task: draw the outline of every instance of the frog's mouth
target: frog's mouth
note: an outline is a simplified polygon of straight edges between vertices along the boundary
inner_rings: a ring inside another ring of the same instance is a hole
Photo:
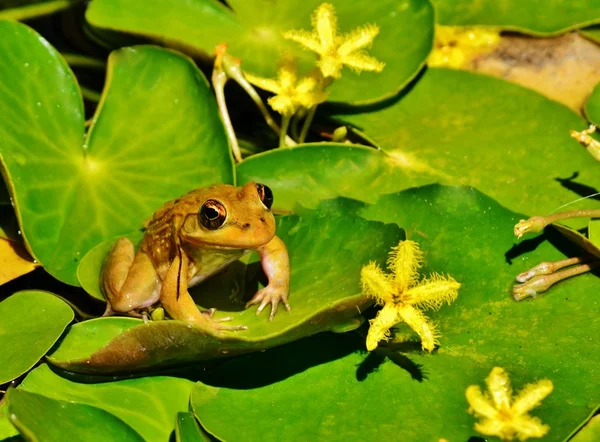
[[[191,236],[186,235],[182,238],[185,243],[193,247],[204,248],[208,248],[222,250],[237,250],[256,249],[270,242],[275,235],[273,231],[272,235],[267,234],[252,236],[249,238],[247,234],[242,233],[237,237],[233,236],[229,233],[222,235],[215,235],[211,238]]]

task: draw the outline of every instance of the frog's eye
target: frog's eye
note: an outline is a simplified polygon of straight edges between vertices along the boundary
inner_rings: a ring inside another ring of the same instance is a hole
[[[207,200],[201,207],[199,213],[199,218],[201,225],[210,230],[215,230],[221,227],[224,223],[227,216],[227,212],[223,204],[218,201],[214,200]]]
[[[256,183],[256,186],[258,193],[259,196],[264,205],[269,209],[272,207],[273,201],[273,194],[271,190],[268,186],[261,184]]]

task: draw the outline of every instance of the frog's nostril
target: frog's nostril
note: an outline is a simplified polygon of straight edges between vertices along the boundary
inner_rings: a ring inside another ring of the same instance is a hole
[[[251,227],[251,224],[249,223],[244,223],[243,226],[243,228],[247,229]]]
[[[262,223],[265,223],[265,219],[261,217],[260,220]]]

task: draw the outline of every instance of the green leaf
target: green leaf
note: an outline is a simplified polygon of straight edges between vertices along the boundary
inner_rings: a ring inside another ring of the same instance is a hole
[[[591,240],[591,238],[589,238],[575,230],[563,225],[555,223],[551,225],[556,229],[572,243],[576,245],[590,254],[600,259],[600,244]],[[590,221],[589,225],[592,225],[592,221]]]
[[[286,52],[298,58],[301,71],[306,72],[315,67],[316,57],[313,53],[302,50],[299,45],[283,38],[281,32],[299,29],[312,31],[311,14],[322,2],[318,0],[301,1],[293,0],[266,3],[259,0],[235,0],[227,2],[231,9],[214,0],[194,0],[172,4],[167,8],[161,0],[93,0],[85,15],[88,21],[98,27],[140,34],[175,44],[183,43],[212,55],[216,44],[228,43],[228,53],[243,60],[242,68],[248,72],[265,77],[275,77],[279,62]],[[342,78],[331,87],[330,100],[348,102],[372,101],[393,94],[404,87],[421,69],[432,47],[434,19],[433,9],[428,0],[407,0],[400,3],[390,0],[357,3],[331,0],[337,12],[341,32],[346,33],[359,26],[374,23],[380,27],[380,31],[368,53],[387,64],[382,73],[362,72],[359,76],[345,69]]]
[[[189,412],[181,412],[177,414],[175,430],[176,432],[176,442],[211,442],[212,440],[208,434],[200,427],[194,415]]]
[[[178,412],[187,411],[190,393],[194,383],[188,380],[164,376],[157,376],[106,383],[92,384],[77,383],[63,378],[53,373],[48,366],[44,364],[32,371],[21,384],[20,388],[26,391],[43,395],[56,400],[73,402],[99,408],[117,417],[135,430],[147,441],[168,441],[171,433],[174,428],[175,418]]]
[[[150,46],[127,48],[112,53],[109,59],[107,84],[90,130],[84,140],[84,120],[81,96],[73,75],[60,55],[34,31],[22,24],[3,21],[0,25],[0,33],[5,36],[0,43],[0,77],[4,79],[0,92],[0,114],[9,115],[0,122],[0,158],[26,242],[34,257],[55,277],[70,284],[77,284],[76,269],[78,262],[90,248],[102,241],[141,228],[143,220],[165,202],[194,188],[217,182],[232,182],[232,159],[212,94],[205,79],[190,60],[170,51]]]
[[[599,250],[600,248],[600,219],[593,219],[589,221],[588,228],[588,235],[590,242],[592,242]]]
[[[300,216],[286,216],[277,218],[277,234],[287,246],[290,255],[291,277],[290,300],[292,312],[279,311],[272,322],[265,311],[257,317],[255,307],[245,310],[245,300],[252,296],[264,281],[260,263],[254,258],[233,263],[223,272],[208,280],[192,292],[198,304],[206,308],[217,307],[216,317],[232,316],[231,325],[248,325],[248,331],[210,334],[181,321],[157,321],[130,328],[105,345],[104,332],[99,342],[92,337],[97,333],[86,331],[88,322],[72,327],[56,353],[52,355],[51,362],[60,367],[77,373],[123,373],[165,367],[253,351],[262,350],[326,330],[345,330],[357,328],[361,323],[358,314],[373,302],[360,294],[359,276],[361,267],[371,259],[383,263],[387,256],[387,250],[405,236],[399,226],[367,221],[350,213],[351,206],[340,206],[337,211],[324,217],[318,213],[305,210]],[[91,342],[80,351],[78,344],[88,336]],[[91,326],[100,328],[106,319],[95,321]],[[94,346],[99,349],[90,356],[89,348]],[[70,340],[71,333],[85,336]]]
[[[571,110],[532,91],[502,80],[461,71],[429,68],[414,88],[381,110],[340,117],[372,136],[389,156],[388,160],[412,179],[412,185],[438,183],[474,186],[512,210],[533,215],[543,215],[578,198],[578,192],[592,193],[600,189],[600,177],[597,164],[581,146],[570,137],[570,129],[582,130],[588,125]],[[298,164],[298,174],[307,173],[318,176],[319,185],[336,187],[351,186],[353,182],[328,182],[329,167],[324,164],[325,158],[319,166]],[[268,171],[271,176],[280,177],[273,186],[274,192],[280,192],[286,178],[277,167]],[[580,204],[585,207],[598,207],[598,202],[588,199]],[[243,184],[245,178],[241,172],[238,181]]]
[[[6,401],[2,400],[4,401],[0,401],[0,440],[8,439],[19,435],[18,431],[11,422],[8,413],[8,407]]]
[[[17,292],[0,303],[0,353],[4,361],[0,366],[0,385],[8,382],[18,377],[33,367],[46,353],[58,339],[66,327],[74,318],[73,311],[66,303],[49,293],[35,290]]]
[[[335,198],[340,196],[368,202],[375,202],[379,195],[401,190],[418,184],[418,181],[427,181],[423,177],[412,175],[398,165],[394,159],[386,154],[371,148],[333,143],[312,143],[290,148],[282,148],[256,155],[246,159],[237,165],[237,182],[242,183],[253,181],[264,183],[274,190],[274,210],[294,210],[298,204],[314,209],[321,200]]]
[[[438,14],[439,23],[443,25],[464,26],[483,25],[535,35],[554,35],[600,22],[600,4],[595,0],[582,0],[566,2],[562,0],[526,1],[516,0],[432,0]],[[543,8],[543,17],[539,14]]]
[[[569,441],[572,442],[592,442],[600,440],[600,416],[595,416]]]
[[[600,125],[600,82],[595,87],[590,96],[586,102],[584,107],[584,111],[586,116],[590,122],[596,125]]]
[[[492,199],[471,188],[432,185],[382,197],[377,204],[357,206],[358,213],[369,218],[410,226],[409,238],[418,241],[425,255],[424,275],[433,271],[451,275],[462,284],[456,301],[437,312],[427,313],[439,326],[441,347],[431,354],[423,352],[412,331],[402,324],[398,326],[397,339],[407,340],[367,354],[364,350],[364,335],[321,335],[257,354],[247,355],[224,362],[204,381],[218,388],[197,385],[192,394],[192,407],[203,427],[222,440],[235,440],[242,435],[248,441],[299,440],[309,435],[316,440],[354,440],[359,434],[361,440],[445,440],[465,441],[478,434],[472,429],[476,419],[468,413],[464,390],[470,385],[481,384],[494,366],[504,367],[510,375],[515,392],[526,384],[547,377],[554,383],[554,392],[532,413],[551,426],[551,431],[544,441],[562,441],[598,407],[597,357],[600,341],[596,338],[600,321],[596,307],[597,276],[584,275],[556,285],[546,294],[530,301],[514,302],[510,294],[515,275],[543,260],[555,260],[564,256],[541,236],[517,246],[512,233],[513,226],[522,216],[509,211]]]
[[[22,390],[10,389],[7,394],[7,399],[12,421],[22,434],[29,440],[51,442],[55,441],[74,440],[85,442],[89,441],[142,442],[143,438],[129,426],[117,417],[101,409],[87,405],[52,399],[39,394],[31,393]]]
[[[15,20],[26,20],[37,17],[54,13],[70,7],[81,0],[11,0],[3,0],[0,9],[0,19]]]
[[[600,26],[593,26],[582,30],[581,33],[583,36],[597,43],[600,43]]]

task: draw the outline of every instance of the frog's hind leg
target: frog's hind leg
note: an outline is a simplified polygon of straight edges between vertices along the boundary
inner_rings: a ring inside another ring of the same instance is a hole
[[[110,306],[105,313],[116,312],[129,312],[135,309],[146,307],[155,303],[158,299],[160,292],[160,280],[149,256],[143,252],[139,252],[136,256],[133,244],[128,238],[121,238],[114,244],[105,261],[102,273],[101,282],[104,293],[108,299]]]

